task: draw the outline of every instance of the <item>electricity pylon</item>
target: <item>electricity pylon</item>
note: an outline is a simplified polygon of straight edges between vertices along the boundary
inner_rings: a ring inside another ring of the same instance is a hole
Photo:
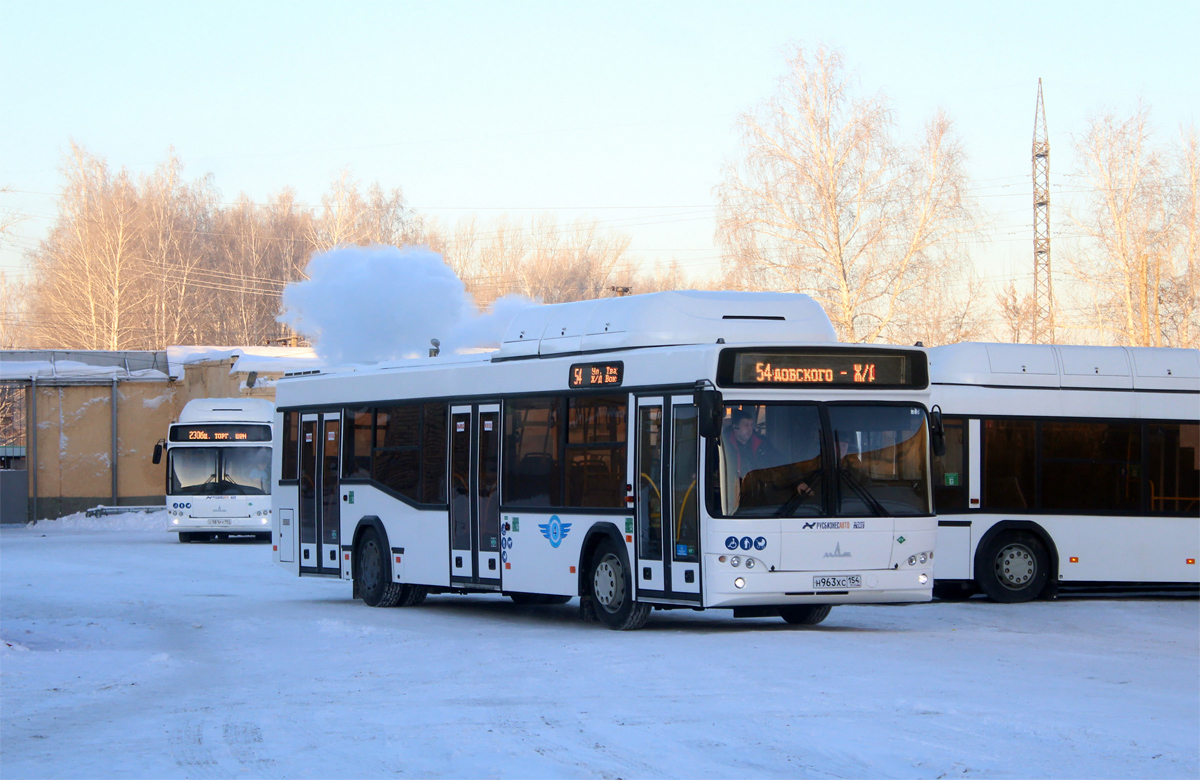
[[[1055,343],[1054,303],[1051,272],[1049,146],[1043,100],[1041,79],[1039,79],[1032,148],[1033,201],[1034,205],[1034,319],[1031,332],[1031,342],[1041,344]]]

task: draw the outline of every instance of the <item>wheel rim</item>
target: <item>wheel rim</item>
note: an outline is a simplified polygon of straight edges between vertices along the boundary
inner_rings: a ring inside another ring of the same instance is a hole
[[[1028,586],[1037,574],[1037,561],[1031,549],[1023,543],[1011,543],[1002,548],[996,558],[995,570],[997,578],[1002,585],[1011,590],[1018,590]]]
[[[378,546],[373,541],[369,541],[363,547],[359,569],[363,586],[369,590],[373,590],[379,582],[381,570],[381,564]]]
[[[623,568],[619,559],[610,553],[604,556],[596,568],[593,579],[593,593],[596,600],[608,613],[615,613],[620,609],[624,601],[625,595],[625,588]]]

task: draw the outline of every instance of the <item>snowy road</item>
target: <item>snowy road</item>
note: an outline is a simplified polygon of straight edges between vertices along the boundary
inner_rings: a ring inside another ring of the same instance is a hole
[[[143,528],[164,521],[160,514],[119,531],[42,526],[0,531],[0,770],[4,777],[658,777],[1196,777],[1200,772],[1200,605],[1194,600],[1080,599],[1007,606],[981,602],[893,607],[841,607],[818,629],[795,629],[777,619],[734,620],[727,613],[659,612],[641,632],[618,633],[576,621],[576,606],[518,607],[499,597],[434,596],[418,608],[378,610],[351,601],[345,583],[293,578],[269,563],[269,546],[249,543],[179,545],[173,535]]]

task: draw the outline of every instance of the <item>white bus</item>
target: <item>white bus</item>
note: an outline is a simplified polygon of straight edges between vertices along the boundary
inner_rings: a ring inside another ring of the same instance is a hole
[[[1055,593],[1060,584],[1085,588],[1093,584],[1145,585],[1157,590],[1168,584],[1197,585],[1200,542],[1200,351],[1184,349],[1056,346],[967,343],[929,349],[933,401],[945,415],[946,455],[934,460],[935,505],[938,515],[936,594],[943,598],[966,597],[979,590],[998,602],[1020,602]]]
[[[166,503],[171,522],[168,531],[178,533],[180,543],[251,534],[261,539],[270,539],[271,457],[274,404],[262,399],[222,398],[192,400],[186,404],[177,422],[171,424],[167,438],[156,445],[152,462],[158,464],[166,454]]]
[[[581,615],[619,630],[640,627],[652,608],[732,608],[735,616],[781,616],[790,623],[817,624],[833,604],[929,601],[936,525],[931,506],[927,361],[923,350],[838,345],[828,318],[807,295],[673,292],[529,308],[512,322],[498,351],[479,355],[440,356],[285,378],[277,384],[277,422],[282,432],[275,456],[274,557],[296,575],[339,577],[353,582],[353,595],[373,606],[414,605],[431,592],[499,592],[525,603],[562,603],[581,596]]]

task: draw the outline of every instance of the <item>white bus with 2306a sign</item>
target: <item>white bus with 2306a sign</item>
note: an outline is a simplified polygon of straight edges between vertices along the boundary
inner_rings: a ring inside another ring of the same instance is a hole
[[[936,521],[932,514],[929,472],[931,430],[926,355],[921,349],[838,345],[827,317],[807,295],[675,292],[529,308],[513,320],[498,352],[434,357],[285,378],[277,386],[279,439],[274,458],[274,557],[297,575],[338,577],[353,581],[354,595],[375,606],[416,605],[430,592],[500,592],[522,603],[561,603],[580,596],[582,615],[619,630],[640,627],[651,609],[731,607],[735,616],[779,615],[791,623],[817,624],[835,604],[925,601],[930,595]]]
[[[178,533],[180,542],[200,541],[236,535],[253,535],[264,539],[270,537],[271,450],[275,405],[263,399],[193,399],[185,405],[178,420],[170,426],[167,438],[156,445],[153,460],[157,464],[166,456],[166,502],[170,523],[168,531]]]

